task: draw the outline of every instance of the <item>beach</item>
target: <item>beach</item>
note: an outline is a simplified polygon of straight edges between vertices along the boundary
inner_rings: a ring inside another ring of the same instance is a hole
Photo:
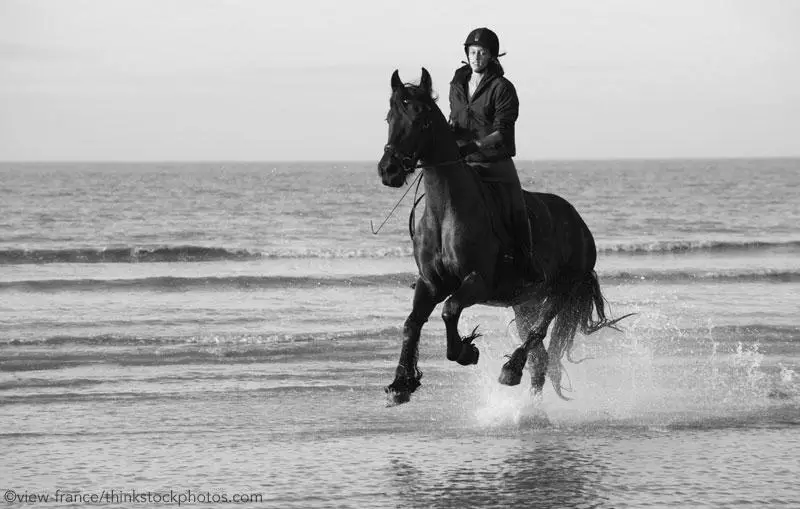
[[[497,384],[501,365],[518,344],[511,309],[474,306],[463,313],[462,334],[479,325],[480,364],[466,368],[447,361],[440,305],[423,330],[420,349],[421,386],[408,404],[387,408],[384,389],[393,379],[416,273],[407,227],[411,201],[408,196],[377,236],[371,233],[406,190],[382,187],[374,163],[0,163],[0,309],[0,473],[7,506],[112,504],[130,506],[184,505],[299,507],[716,507],[800,505],[800,320],[800,159],[517,161],[524,188],[559,194],[576,206],[599,245],[596,271],[613,317],[635,312],[620,327],[575,339],[576,364],[565,363],[565,402],[557,397],[548,381],[541,402],[531,398],[527,373],[517,388]]]

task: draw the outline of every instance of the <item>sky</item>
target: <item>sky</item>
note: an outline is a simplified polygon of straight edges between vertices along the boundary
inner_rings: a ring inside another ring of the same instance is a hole
[[[448,82],[464,57],[462,42],[473,28],[486,26],[498,33],[506,76],[515,84],[521,102],[516,141],[518,159],[569,159],[800,156],[800,2],[789,0],[582,0],[560,1],[383,0],[291,1],[127,0],[0,0],[0,160],[200,161],[379,160],[385,140],[391,71],[398,69],[404,81],[419,81],[421,66],[430,71],[443,113],[448,114]]]

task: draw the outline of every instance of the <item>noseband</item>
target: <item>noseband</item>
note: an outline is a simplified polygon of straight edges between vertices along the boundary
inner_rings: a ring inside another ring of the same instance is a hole
[[[399,151],[391,144],[387,144],[384,148],[384,152],[400,162],[400,166],[404,173],[409,174],[415,172],[416,153],[413,155],[404,154]]]

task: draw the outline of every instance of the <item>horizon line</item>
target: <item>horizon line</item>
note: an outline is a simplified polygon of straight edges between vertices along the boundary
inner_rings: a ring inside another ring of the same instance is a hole
[[[248,163],[345,163],[370,164],[377,163],[378,160],[358,159],[217,159],[171,159],[16,159],[0,160],[0,164],[42,164],[65,163],[106,164],[123,164],[206,163],[210,164],[219,163],[241,164]],[[641,157],[589,157],[567,158],[514,158],[514,162],[599,162],[622,161],[686,161],[695,160],[699,161],[714,160],[775,160],[800,159],[800,155],[770,156],[669,156],[657,157],[653,156]]]

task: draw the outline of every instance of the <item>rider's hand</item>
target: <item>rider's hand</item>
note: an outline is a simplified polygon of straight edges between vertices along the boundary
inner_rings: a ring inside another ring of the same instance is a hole
[[[474,153],[479,151],[480,147],[478,145],[475,141],[472,141],[459,147],[459,153],[462,158],[466,157]]]

